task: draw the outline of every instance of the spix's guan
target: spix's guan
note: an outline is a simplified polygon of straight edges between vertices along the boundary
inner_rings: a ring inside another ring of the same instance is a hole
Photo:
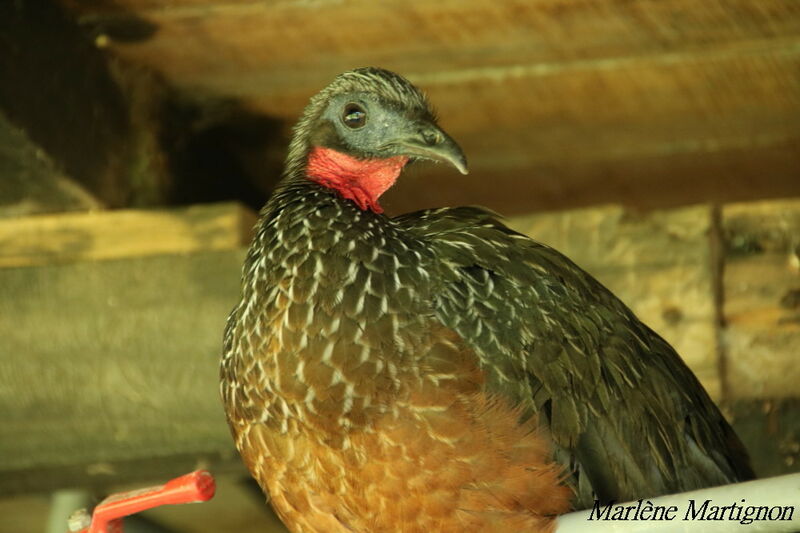
[[[378,199],[412,158],[448,162],[465,174],[467,164],[459,146],[439,127],[424,95],[404,78],[379,68],[365,68],[342,74],[310,101],[294,131],[283,180],[265,206],[243,270],[242,297],[227,323],[221,372],[223,401],[236,443],[247,465],[288,527],[296,532],[504,532],[545,530],[558,512],[591,506],[593,499],[625,501],[748,479],[752,474],[741,443],[699,383],[670,345],[636,318],[611,292],[557,251],[506,228],[491,212],[471,207],[432,209],[392,218],[383,215]]]

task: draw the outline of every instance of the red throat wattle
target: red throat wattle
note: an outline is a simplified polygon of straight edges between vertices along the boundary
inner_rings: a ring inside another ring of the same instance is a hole
[[[338,191],[341,196],[355,202],[362,211],[369,209],[376,213],[383,213],[382,209],[378,202],[380,195],[393,185],[408,160],[407,156],[398,156],[382,159],[372,159],[362,160],[326,147],[314,147],[309,154],[306,170],[308,178],[322,185]]]

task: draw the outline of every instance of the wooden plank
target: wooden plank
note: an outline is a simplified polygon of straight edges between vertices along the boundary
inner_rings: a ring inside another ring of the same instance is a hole
[[[256,217],[252,211],[234,202],[195,206],[171,210],[125,210],[71,214],[48,215],[4,220],[0,221],[0,267],[26,266],[83,261],[103,260],[164,254],[185,254],[200,251],[235,250],[248,244]]]
[[[428,2],[424,0],[352,1],[288,1],[265,3],[241,2],[175,2],[168,5],[152,0],[127,0],[116,4],[62,1],[75,9],[84,24],[103,28],[103,22],[123,22],[138,15],[159,28],[149,40],[126,47],[123,41],[116,47],[120,53],[156,68],[182,87],[245,81],[241,75],[259,76],[273,86],[295,87],[332,69],[341,70],[357,65],[396,63],[402,71],[436,73],[467,68],[536,65],[540,71],[554,64],[663,54],[667,51],[700,52],[710,47],[723,49],[767,39],[796,38],[800,24],[796,4],[790,0],[747,0],[699,5],[689,0],[603,0],[575,2],[540,0],[533,2],[497,2],[486,0]],[[253,78],[237,90],[253,88]],[[341,32],[344,27],[358,27],[359,31]]]
[[[639,214],[617,206],[535,215],[511,219],[511,224],[515,229],[559,250],[596,277],[619,297],[646,323],[673,345],[714,398],[721,396],[716,337],[716,316],[712,285],[713,281],[708,232],[711,224],[711,208],[704,206]]]
[[[723,208],[723,227],[725,242],[724,301],[723,314],[725,322],[726,382],[732,396],[737,398],[770,397],[776,398],[795,397],[800,393],[800,367],[797,360],[800,355],[800,200],[789,200],[749,204],[736,204]]]
[[[557,248],[579,264],[589,269],[597,268],[612,269],[623,267],[670,267],[678,265],[697,265],[702,267],[708,263],[707,238],[710,222],[710,207],[700,206],[671,210],[658,210],[647,212],[639,212],[618,206],[605,206],[595,208],[571,210],[552,213],[544,213],[512,218],[507,221],[514,229]]]
[[[240,271],[255,214],[233,203],[160,211],[118,211],[40,216],[0,221],[0,336],[4,337],[0,374],[0,494],[73,486],[104,487],[122,480],[157,479],[182,473],[204,463],[222,470],[241,467],[226,426],[218,398],[217,369],[225,320],[238,295]]]
[[[121,482],[125,475],[176,475],[202,461],[216,465],[238,461],[221,408],[218,393],[218,363],[225,320],[237,297],[244,249],[128,258],[121,260],[0,269],[0,335],[3,339],[0,386],[0,493],[79,485],[94,486]]]

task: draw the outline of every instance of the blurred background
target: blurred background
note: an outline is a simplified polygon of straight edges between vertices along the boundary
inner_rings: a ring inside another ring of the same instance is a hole
[[[480,203],[505,214],[514,227],[565,252],[616,292],[647,323],[673,343],[725,411],[750,450],[761,476],[800,471],[800,4],[795,0],[439,0],[271,0],[8,0],[0,3],[0,524],[0,533],[67,531],[63,519],[74,507],[92,505],[111,491],[161,482],[200,466],[212,469],[220,483],[212,503],[152,510],[127,526],[129,531],[176,533],[282,531],[257,488],[249,481],[232,446],[217,395],[217,366],[225,317],[237,298],[239,271],[257,211],[278,179],[291,127],[308,99],[341,71],[372,64],[400,72],[427,91],[444,126],[467,152],[471,171],[466,178],[443,166],[414,165],[381,202],[391,214],[432,206]]]

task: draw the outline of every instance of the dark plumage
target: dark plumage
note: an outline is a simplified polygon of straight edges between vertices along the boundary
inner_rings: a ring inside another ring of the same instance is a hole
[[[403,77],[371,67],[343,74],[311,100],[298,124],[290,148],[284,179],[263,209],[257,233],[244,267],[242,298],[228,320],[221,374],[223,400],[238,449],[285,522],[295,531],[527,531],[545,528],[554,514],[591,505],[593,498],[630,500],[752,478],[744,448],[692,373],[668,344],[633,315],[614,295],[563,255],[505,227],[494,214],[477,208],[437,208],[388,219],[381,212],[377,197],[393,183],[408,158],[440,159],[466,171],[462,150],[439,128],[424,96]],[[563,469],[549,461],[550,447]],[[559,484],[563,475],[574,493]]]

